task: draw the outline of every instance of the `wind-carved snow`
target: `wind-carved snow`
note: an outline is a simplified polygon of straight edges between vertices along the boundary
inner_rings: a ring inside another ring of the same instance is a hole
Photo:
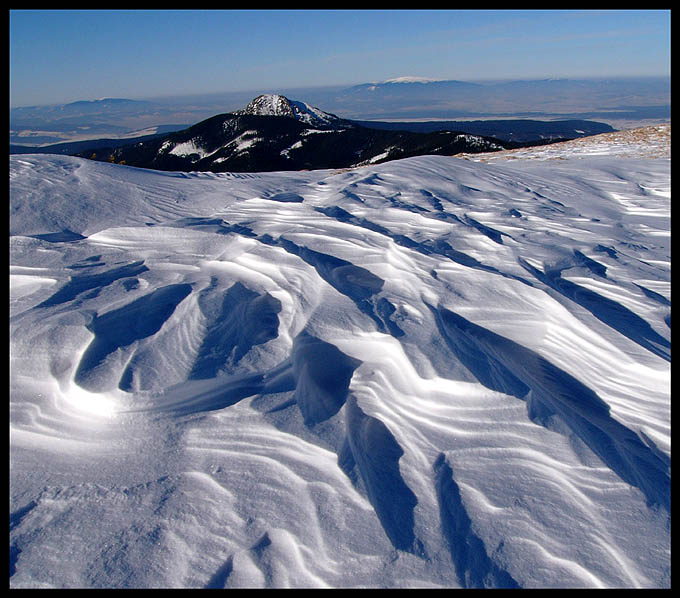
[[[450,157],[420,157],[340,171],[217,174],[159,172],[59,156],[10,156],[10,585],[14,587],[448,587],[613,587],[670,587],[670,160],[595,156],[485,163]]]

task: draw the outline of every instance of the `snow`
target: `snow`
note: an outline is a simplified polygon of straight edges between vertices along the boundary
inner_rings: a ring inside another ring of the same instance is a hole
[[[402,76],[383,81],[382,83],[425,83],[434,82],[438,80],[436,79],[427,78],[415,76]]]
[[[426,156],[351,169],[263,173],[160,172],[57,155],[10,155],[10,586],[14,588],[399,588],[403,587],[670,588],[670,159],[628,149],[623,157],[605,138],[597,153],[560,149],[560,160],[542,159],[534,147],[514,159]]]
[[[296,118],[302,122],[309,124],[313,126],[322,123],[326,124],[333,123],[337,118],[306,103],[301,101],[292,100],[290,103],[296,115]]]
[[[306,129],[301,132],[300,135],[304,137],[305,136],[307,136],[317,134],[330,133],[334,133],[335,131],[331,129],[321,130],[323,129]]]
[[[204,149],[196,145],[194,141],[190,139],[190,141],[179,143],[175,145],[168,153],[182,157],[194,155],[198,155],[198,159],[201,159],[210,154],[204,150]]]
[[[478,161],[491,162],[504,161],[514,159],[527,159],[550,160],[594,156],[616,156],[637,158],[641,157],[658,158],[670,158],[670,124],[662,124],[629,130],[610,132],[548,145],[489,153],[462,155],[459,156]]]
[[[290,100],[284,96],[276,94],[263,94],[252,100],[245,109],[235,112],[238,114],[247,114],[271,116],[284,116],[296,119],[306,124],[313,126],[323,126],[328,125],[335,126],[339,120],[337,116],[332,115],[301,101],[294,100]]]
[[[276,94],[263,94],[251,101],[244,111],[251,114],[260,115],[292,116],[292,110],[289,100],[283,96]]]
[[[301,148],[303,144],[301,140],[292,144],[292,145],[285,149],[280,152],[281,155],[288,157],[289,152],[293,150]]]
[[[257,136],[257,131],[251,130],[247,130],[240,135],[228,144],[230,145],[234,145],[234,149],[237,153],[245,151],[262,140],[262,138]]]

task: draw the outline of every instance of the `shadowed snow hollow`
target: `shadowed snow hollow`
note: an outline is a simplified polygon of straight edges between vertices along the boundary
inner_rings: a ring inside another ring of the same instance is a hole
[[[349,170],[231,174],[157,172],[66,157],[26,155],[10,157],[10,587],[232,588],[239,587],[670,588],[670,160],[600,155],[549,161],[474,162],[452,157],[426,156]]]

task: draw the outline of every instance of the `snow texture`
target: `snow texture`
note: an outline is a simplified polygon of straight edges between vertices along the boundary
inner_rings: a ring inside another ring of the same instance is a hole
[[[257,173],[161,172],[56,155],[10,155],[10,586],[14,588],[670,588],[670,159],[645,157],[645,142],[638,137],[621,157],[606,139],[590,139],[590,149],[543,160],[553,146],[487,162],[456,157],[424,156],[346,170]]]

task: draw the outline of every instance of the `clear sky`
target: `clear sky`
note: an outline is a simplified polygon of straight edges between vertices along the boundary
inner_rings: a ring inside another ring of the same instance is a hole
[[[205,93],[366,83],[402,76],[466,80],[568,77],[670,75],[670,10],[557,11],[437,10],[351,10],[114,10],[10,10],[10,107],[110,97],[143,98]]]

